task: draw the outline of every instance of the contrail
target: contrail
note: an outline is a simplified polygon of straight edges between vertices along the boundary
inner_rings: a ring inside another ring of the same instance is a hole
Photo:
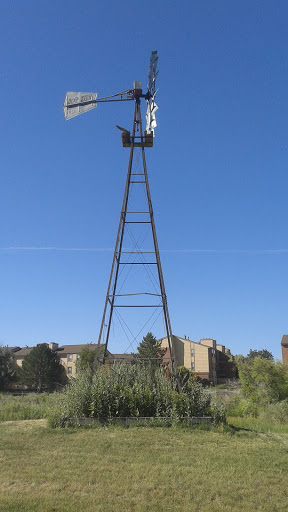
[[[0,247],[0,251],[4,252],[5,251],[57,251],[62,252],[60,251],[67,252],[110,252],[115,250],[112,248],[103,248],[71,247],[62,247],[46,246],[48,247],[42,246],[10,246],[8,247]]]
[[[106,252],[110,252],[114,250],[115,249],[109,248],[77,248],[71,247],[73,248],[53,247],[36,247],[32,246],[22,247],[15,246],[12,246],[8,247],[0,247],[0,251],[4,252],[7,251],[55,251],[62,252],[60,251],[69,252]]]
[[[212,249],[186,248],[180,249],[175,248],[173,249],[163,249],[159,252],[164,253],[184,253],[191,254],[195,253],[212,254],[229,254],[233,255],[242,254],[254,255],[277,254],[288,254],[288,249]],[[0,252],[15,251],[19,252],[24,251],[46,251],[69,252],[113,252],[115,248],[105,248],[69,247],[55,247],[24,246],[11,246],[7,247],[0,247]]]
[[[191,253],[224,254],[279,254],[283,254],[288,253],[288,249],[169,249],[165,249],[160,251],[160,252],[183,253]]]

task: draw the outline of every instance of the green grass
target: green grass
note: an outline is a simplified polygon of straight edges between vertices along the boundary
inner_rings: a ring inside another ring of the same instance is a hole
[[[5,393],[0,393],[0,421],[12,421],[32,419],[40,419],[44,418],[49,414],[56,404],[59,394],[55,393],[49,395],[45,393],[39,394],[32,393],[16,396]]]
[[[0,512],[67,512],[73,510],[80,512],[238,512],[287,512],[288,506],[287,476],[288,472],[288,436],[284,434],[264,434],[242,431],[233,434],[180,428],[153,428],[135,427],[127,429],[119,427],[84,429],[48,429],[45,420],[0,423]]]
[[[266,418],[260,417],[254,418],[256,417],[228,417],[227,420],[229,425],[242,429],[250,430],[255,432],[288,434],[288,424],[278,424],[274,422],[270,421]],[[287,508],[288,511],[288,505]]]

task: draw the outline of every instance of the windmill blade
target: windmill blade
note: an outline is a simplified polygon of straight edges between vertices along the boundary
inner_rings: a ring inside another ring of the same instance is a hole
[[[67,92],[64,102],[63,108],[64,114],[66,120],[70,119],[78,115],[86,112],[97,107],[96,99],[97,97],[97,93],[73,92]]]
[[[158,75],[159,71],[157,71],[158,58],[157,51],[152,51],[150,59],[150,67],[148,77],[148,90],[152,96],[155,94],[155,82]]]
[[[153,133],[153,137],[155,135],[154,131],[157,125],[156,118],[156,112],[158,109],[158,107],[155,102],[153,98],[152,101],[147,101],[146,124],[146,130],[147,134],[149,134]]]

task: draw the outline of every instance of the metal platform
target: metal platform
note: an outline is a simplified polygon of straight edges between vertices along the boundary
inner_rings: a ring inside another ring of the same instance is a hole
[[[136,147],[149,147],[149,148],[153,147],[153,133],[147,134],[146,130],[144,133],[144,137],[138,136],[131,137],[130,131],[122,131],[122,143],[123,147],[131,147],[133,141],[133,146]]]

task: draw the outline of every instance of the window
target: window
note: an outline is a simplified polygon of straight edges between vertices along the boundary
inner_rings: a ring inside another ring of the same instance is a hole
[[[76,360],[79,360],[80,359],[80,355],[78,354],[76,354]]]
[[[194,348],[192,348],[191,351],[191,357],[194,357]]]
[[[195,371],[193,370],[195,370],[195,366],[194,362],[191,362],[191,370]]]
[[[67,373],[71,375],[72,373],[72,367],[68,366],[67,371]]]
[[[72,354],[67,354],[67,360],[68,362],[72,362]]]

